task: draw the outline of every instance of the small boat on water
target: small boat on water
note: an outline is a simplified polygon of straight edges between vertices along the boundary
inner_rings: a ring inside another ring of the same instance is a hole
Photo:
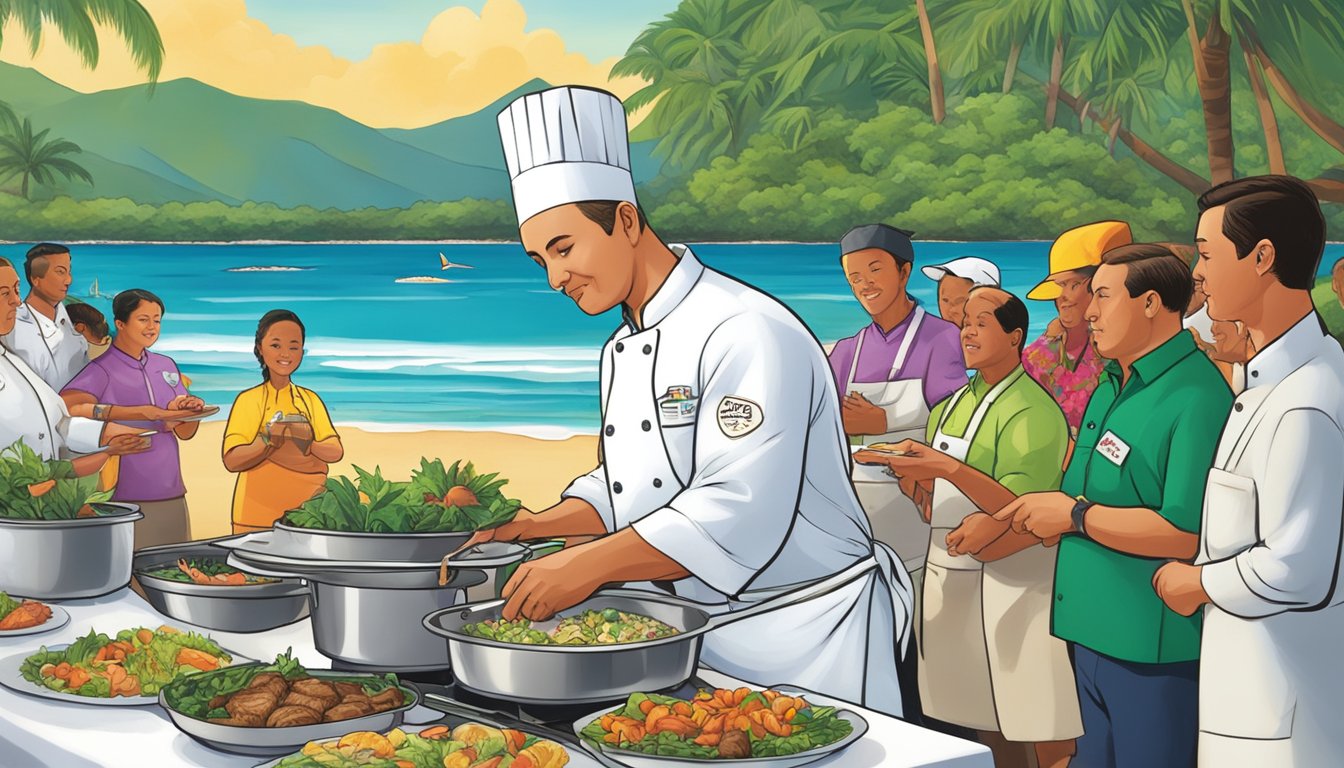
[[[469,269],[474,269],[473,266],[451,262],[442,252],[439,253],[441,264],[441,270],[447,270],[452,268]]]
[[[454,282],[444,278],[428,276],[412,276],[408,277],[396,278],[393,282],[407,284],[423,284],[446,283]]]

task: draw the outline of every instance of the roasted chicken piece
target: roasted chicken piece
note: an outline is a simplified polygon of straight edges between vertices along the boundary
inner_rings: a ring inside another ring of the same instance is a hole
[[[404,701],[403,695],[399,688],[392,687],[372,697],[370,701],[373,707],[376,712],[381,712],[400,707]]]
[[[327,722],[333,722],[373,714],[374,710],[368,699],[359,700],[355,697],[351,697],[348,701],[339,704],[325,712],[322,719]]]
[[[286,699],[288,703],[298,704],[309,707],[319,712],[323,712],[339,703],[343,697],[328,683],[311,678],[294,681],[290,686],[290,693]],[[314,702],[321,702],[316,706],[300,700],[288,701],[289,697],[302,696]]]
[[[266,721],[266,727],[285,727],[316,724],[322,721],[322,715],[308,707],[296,705],[286,705],[280,707],[270,714]]]
[[[272,672],[267,672],[256,675],[244,690],[252,690],[261,689],[273,691],[278,700],[283,700],[289,693],[289,685],[280,674]]]
[[[39,602],[28,600],[24,600],[21,604],[2,619],[0,619],[0,630],[15,630],[31,628],[42,624],[51,618],[52,612],[49,606]]]
[[[337,694],[339,694],[343,700],[353,695],[365,696],[364,688],[357,683],[343,682],[338,682],[331,683]]]
[[[224,707],[233,718],[248,716],[265,719],[276,709],[280,701],[273,691],[265,689],[254,689],[241,691],[231,697]]]

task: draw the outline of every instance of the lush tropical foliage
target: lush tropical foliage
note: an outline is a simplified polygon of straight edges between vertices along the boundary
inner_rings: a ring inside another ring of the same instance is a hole
[[[81,151],[78,145],[66,140],[47,137],[51,129],[45,129],[34,133],[31,122],[27,117],[20,122],[11,119],[13,130],[11,135],[0,135],[0,178],[16,176],[20,178],[20,194],[24,199],[28,199],[30,180],[47,185],[54,180],[55,174],[59,174],[69,179],[79,178],[91,184],[93,180],[88,171],[65,155],[77,154]]]
[[[1030,0],[729,0],[688,0],[638,37],[614,72],[644,76],[650,83],[628,103],[631,110],[652,105],[640,134],[659,139],[658,151],[683,178],[665,179],[647,196],[655,225],[729,237],[833,238],[856,220],[897,220],[929,237],[1048,237],[1064,223],[1101,215],[1131,217],[1137,226],[1156,235],[1188,237],[1194,195],[1220,181],[1251,173],[1286,172],[1308,179],[1322,200],[1344,204],[1344,199],[1344,58],[1344,7],[1331,0]],[[1344,221],[1340,208],[1327,207],[1333,223]],[[946,82],[946,120],[940,102]]]
[[[0,45],[4,45],[3,32],[8,24],[15,23],[34,55],[40,50],[47,27],[53,27],[89,68],[97,67],[100,49],[97,33],[99,26],[108,27],[121,37],[137,66],[153,80],[157,80],[163,64],[164,49],[157,27],[146,9],[137,0],[0,0]]]

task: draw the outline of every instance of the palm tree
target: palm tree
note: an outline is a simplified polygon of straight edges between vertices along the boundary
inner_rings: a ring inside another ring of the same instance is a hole
[[[22,175],[20,194],[26,200],[28,196],[30,179],[41,184],[50,184],[57,173],[68,179],[78,178],[92,184],[94,180],[87,170],[73,161],[61,156],[83,152],[79,146],[69,141],[57,138],[46,139],[50,129],[45,129],[34,134],[30,118],[24,118],[13,136],[0,136],[0,147],[6,154],[0,155],[0,172],[9,177],[18,174]]]
[[[19,122],[17,115],[13,110],[11,106],[4,101],[0,101],[0,130],[13,130],[18,128]]]
[[[146,9],[135,0],[0,0],[0,34],[9,22],[14,21],[26,37],[33,55],[39,51],[45,24],[49,23],[57,29],[70,47],[75,50],[88,68],[96,67],[100,54],[96,24],[112,28],[122,38],[138,68],[146,72],[151,81],[156,81],[162,68],[164,49],[157,27]]]
[[[945,96],[934,36],[925,0],[915,0],[924,51],[927,62],[929,87],[932,119],[935,124],[941,124],[945,117]]]

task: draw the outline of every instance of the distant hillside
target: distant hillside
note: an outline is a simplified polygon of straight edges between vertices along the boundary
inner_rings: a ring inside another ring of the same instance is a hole
[[[95,185],[69,181],[36,190],[37,198],[66,194],[79,199],[126,197],[141,203],[215,201],[236,204],[248,201],[349,210],[364,208],[404,208],[418,202],[469,199],[508,200],[508,184],[495,126],[495,114],[515,96],[547,85],[536,80],[476,113],[415,130],[375,130],[327,109],[292,101],[270,101],[236,96],[188,78],[159,84],[152,94],[146,85],[83,95],[52,82],[35,71],[0,63],[0,97],[36,124],[80,145],[85,153],[77,159],[94,175]],[[632,147],[638,180],[655,177],[658,165],[648,156],[652,143]]]

